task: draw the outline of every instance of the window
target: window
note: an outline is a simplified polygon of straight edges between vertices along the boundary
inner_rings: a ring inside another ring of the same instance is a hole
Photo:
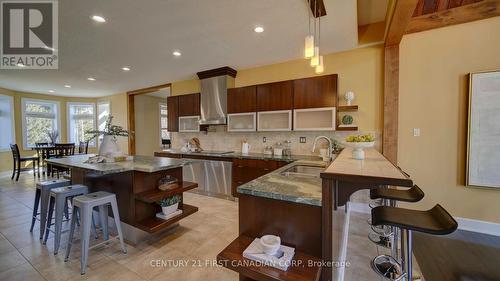
[[[97,116],[98,130],[102,131],[103,129],[104,131],[105,126],[108,116],[110,116],[111,112],[111,106],[109,101],[104,101],[106,102],[99,102],[97,106]],[[100,137],[99,135],[99,143],[101,143],[103,138],[102,134]]]
[[[60,103],[46,100],[40,100],[22,99],[23,146],[25,150],[35,146],[35,143],[40,142],[50,142],[49,133],[58,132],[59,126],[59,104]],[[58,141],[60,136],[55,140]]]
[[[88,138],[85,133],[87,130],[96,130],[95,109],[95,103],[68,103],[68,136],[69,142],[77,144],[80,142],[85,142]],[[95,147],[96,143],[96,139],[92,139],[89,143],[89,146]]]
[[[168,115],[167,104],[163,103],[159,103],[160,109],[160,141],[163,139],[170,139],[170,134],[168,130]]]
[[[15,135],[14,116],[14,112],[13,97],[4,95],[0,95],[0,127],[2,132],[0,134],[0,151],[10,151],[10,144],[15,144]]]

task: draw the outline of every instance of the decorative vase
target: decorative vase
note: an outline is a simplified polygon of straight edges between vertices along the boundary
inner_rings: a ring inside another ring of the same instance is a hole
[[[346,92],[344,97],[346,101],[348,106],[350,106],[352,101],[354,98],[354,92],[350,91],[348,92]]]
[[[108,158],[113,158],[117,156],[122,156],[123,154],[120,149],[117,143],[117,140],[115,136],[107,135],[105,135],[99,149],[99,155]]]
[[[176,211],[177,211],[179,203],[176,203],[170,206],[162,207],[162,213],[166,216],[175,212]]]
[[[352,155],[353,158],[357,160],[361,160],[365,159],[364,147],[365,148],[373,147],[375,143],[376,142],[348,142],[347,144],[353,148]]]

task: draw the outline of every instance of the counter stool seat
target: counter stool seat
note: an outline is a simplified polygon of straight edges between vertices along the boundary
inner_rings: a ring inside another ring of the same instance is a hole
[[[430,210],[424,211],[382,206],[372,209],[372,223],[375,225],[385,225],[394,226],[399,228],[431,234],[438,235],[444,235],[449,234],[455,231],[457,227],[457,223],[447,211],[441,206],[438,204]]]
[[[396,189],[385,186],[370,190],[370,199],[385,199],[398,201],[405,202],[417,202],[423,199],[424,193],[416,184],[414,186],[408,189]]]

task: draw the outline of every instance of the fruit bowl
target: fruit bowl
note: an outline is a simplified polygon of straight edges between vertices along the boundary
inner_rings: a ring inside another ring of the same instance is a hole
[[[356,136],[349,136],[346,138],[346,142],[344,142],[345,145],[353,148],[352,154],[353,158],[358,160],[362,160],[365,158],[365,154],[363,150],[365,148],[369,148],[374,147],[375,144],[374,137],[370,135],[360,135]]]

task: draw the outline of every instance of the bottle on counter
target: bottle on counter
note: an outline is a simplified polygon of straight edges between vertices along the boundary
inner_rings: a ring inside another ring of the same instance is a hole
[[[283,147],[282,143],[278,142],[274,147],[274,156],[282,156],[283,154]]]
[[[273,155],[273,148],[270,146],[266,146],[264,149],[263,153],[265,154],[263,155]]]
[[[291,141],[289,140],[285,140],[284,143],[283,155],[288,157],[292,155],[291,146]]]

